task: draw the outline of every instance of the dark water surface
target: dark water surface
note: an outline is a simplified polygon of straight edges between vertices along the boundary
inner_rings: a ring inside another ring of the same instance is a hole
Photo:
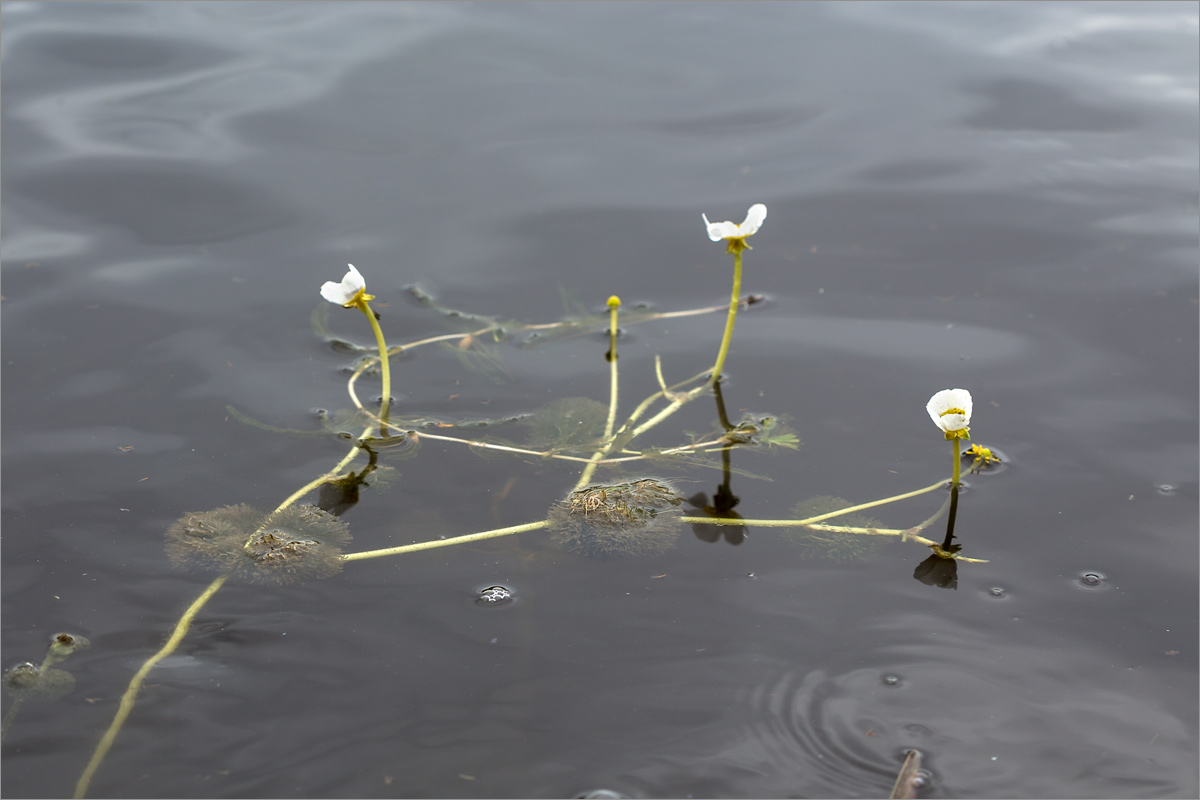
[[[50,634],[70,630],[93,644],[61,664],[77,682],[59,701],[22,704],[2,744],[4,796],[68,796],[137,671],[210,579],[171,568],[162,535],[183,513],[242,503],[269,510],[348,452],[339,438],[290,436],[239,423],[226,406],[278,428],[318,429],[317,409],[348,409],[345,381],[356,356],[313,335],[309,315],[322,305],[337,336],[371,345],[363,315],[323,304],[316,291],[353,261],[365,275],[392,344],[470,328],[417,303],[405,288],[417,283],[450,307],[529,323],[601,311],[609,294],[669,312],[727,301],[731,258],[706,238],[700,215],[738,221],[755,201],[771,209],[746,258],[745,290],[768,298],[738,319],[723,396],[730,413],[785,416],[804,442],[800,450],[735,449],[731,484],[745,518],[786,518],[798,500],[828,494],[861,503],[928,485],[949,473],[950,451],[923,408],[936,389],[965,386],[974,394],[973,438],[1004,453],[1005,467],[967,480],[955,530],[967,556],[951,591],[913,579],[928,549],[889,538],[867,562],[813,558],[784,530],[753,526],[740,544],[684,532],[669,552],[599,562],[561,551],[542,531],[351,564],[331,579],[283,588],[231,581],[205,605],[177,651],[153,670],[89,792],[100,797],[570,797],[599,788],[637,797],[885,797],[909,747],[924,753],[925,797],[1197,797],[1198,6],[1194,3],[882,4],[6,3],[1,7],[3,142],[3,666],[42,659]],[[359,551],[537,521],[579,478],[574,465],[426,440],[413,460],[382,451],[397,479],[344,512]],[[570,339],[419,349],[392,359],[396,415],[452,420],[496,419],[531,412],[560,397],[609,397],[603,320]],[[722,313],[626,325],[620,351],[622,413],[656,390],[654,356],[671,382],[711,367],[724,323]],[[674,445],[714,430],[717,410],[703,397],[646,435],[643,445]],[[718,488],[719,469],[636,466],[604,477],[658,474],[689,495]],[[909,527],[936,511],[942,492],[871,510],[888,527]],[[513,590],[511,603],[476,603],[479,591],[499,583]],[[487,429],[519,443],[523,426]],[[377,397],[378,379],[362,379],[361,396]]]

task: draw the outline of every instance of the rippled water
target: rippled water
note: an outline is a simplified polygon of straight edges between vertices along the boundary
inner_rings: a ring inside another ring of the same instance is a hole
[[[415,283],[451,308],[534,324],[601,310],[610,294],[668,312],[726,302],[730,258],[705,236],[700,216],[739,220],[754,201],[771,210],[747,257],[743,290],[766,298],[739,318],[723,391],[729,415],[783,416],[804,442],[799,451],[734,450],[730,487],[746,519],[784,518],[800,500],[835,495],[859,503],[928,485],[947,473],[951,454],[922,407],[936,389],[965,386],[976,398],[972,438],[1005,454],[1004,468],[968,478],[957,510],[957,539],[980,564],[960,564],[954,590],[913,579],[929,551],[889,539],[864,560],[817,559],[782,529],[685,530],[666,554],[598,561],[563,552],[539,532],[348,564],[339,576],[295,587],[229,582],[205,605],[177,651],[155,668],[90,788],[92,796],[570,796],[603,789],[631,796],[886,796],[908,748],[920,749],[929,778],[921,797],[1195,797],[1197,793],[1198,212],[1197,11],[1194,3],[883,4],[7,3],[0,7],[3,227],[3,666],[43,659],[50,635],[68,629],[93,643],[57,666],[74,674],[76,689],[54,702],[5,702],[2,790],[7,797],[69,795],[131,680],[210,579],[171,568],[162,535],[184,513],[242,503],[269,510],[347,452],[339,438],[290,436],[242,424],[226,407],[277,428],[318,429],[317,409],[344,410],[351,353],[312,332],[318,287],[353,262],[363,271],[392,344],[462,329],[406,292]],[[394,483],[368,491],[341,516],[365,550],[537,521],[576,484],[572,465],[425,441],[418,452],[382,451]],[[498,421],[567,397],[608,398],[605,322],[592,321],[575,337],[485,343],[486,362],[452,346],[421,348],[392,359],[396,415]],[[623,412],[657,389],[654,356],[671,382],[711,367],[724,319],[722,313],[624,325],[619,358]],[[648,434],[646,444],[669,446],[712,430],[718,414],[705,398]],[[721,489],[722,471],[674,465],[662,475],[703,506]],[[940,494],[869,511],[885,526],[908,527],[934,513]],[[333,335],[370,346],[363,316],[328,307]],[[509,422],[485,430],[518,443],[528,428]]]

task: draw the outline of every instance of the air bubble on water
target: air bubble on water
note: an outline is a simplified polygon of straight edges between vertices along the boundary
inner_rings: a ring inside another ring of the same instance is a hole
[[[932,773],[929,771],[924,769],[920,769],[916,771],[911,783],[912,787],[916,789],[920,789],[929,786],[932,781]]]
[[[1078,580],[1081,585],[1088,588],[1098,588],[1103,586],[1106,582],[1106,576],[1102,573],[1094,571],[1081,573]]]
[[[1157,488],[1158,493],[1162,495],[1168,496],[1174,494],[1175,490],[1175,486],[1168,484],[1160,484]]]
[[[884,675],[881,682],[886,686],[892,687],[899,686],[901,682],[901,677],[894,675]]]
[[[500,585],[494,585],[481,590],[478,595],[475,602],[480,605],[489,606],[493,606],[507,604],[513,600],[513,591],[507,587]]]
[[[1004,598],[1007,594],[1005,589],[1001,587],[991,587],[988,592],[991,597],[998,598]]]

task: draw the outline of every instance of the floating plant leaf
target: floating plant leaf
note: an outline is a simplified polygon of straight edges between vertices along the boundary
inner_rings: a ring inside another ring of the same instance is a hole
[[[869,559],[881,543],[882,536],[845,531],[823,530],[804,527],[786,528],[789,538],[802,548],[806,556],[824,558],[839,562],[863,561]],[[795,519],[806,519],[855,505],[841,498],[826,496],[818,496],[796,504],[791,512]],[[825,520],[822,524],[841,527],[877,528],[882,527],[881,522],[859,514],[849,514]]]
[[[593,399],[582,397],[571,397],[557,400],[537,410],[525,421],[530,429],[529,439],[531,446],[542,449],[568,450],[595,446],[602,436],[608,413],[608,406]]]
[[[679,534],[682,497],[673,487],[661,481],[647,478],[619,484],[590,486],[573,492],[551,508],[548,518],[552,539],[565,549],[578,554],[603,559],[626,555],[661,554],[673,546]]]
[[[281,585],[328,577],[342,570],[341,547],[350,540],[349,527],[338,518],[314,506],[293,506],[271,515],[243,504],[201,512],[189,512],[169,528],[166,535],[167,556],[175,566],[208,574],[229,574],[253,581]]]

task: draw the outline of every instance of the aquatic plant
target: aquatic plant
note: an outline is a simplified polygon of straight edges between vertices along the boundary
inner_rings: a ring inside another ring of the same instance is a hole
[[[882,537],[868,534],[884,527],[883,523],[861,514],[845,514],[839,518],[839,526],[818,525],[788,529],[788,537],[799,546],[805,555],[823,558],[838,562],[866,561],[878,550]],[[854,504],[848,501],[834,496],[819,496],[797,503],[790,511],[795,518],[808,518],[846,509]]]
[[[6,737],[23,703],[27,701],[50,701],[58,699],[71,691],[75,685],[75,677],[65,670],[49,668],[51,664],[58,663],[91,646],[89,640],[82,636],[61,631],[51,636],[49,646],[41,664],[37,665],[27,661],[6,669],[2,676],[2,683],[8,693],[14,697],[14,702],[0,724],[0,742]]]
[[[791,519],[747,519],[732,510],[740,501],[731,489],[733,450],[796,451],[800,438],[774,414],[746,414],[736,425],[729,420],[722,396],[722,379],[738,311],[755,303],[758,296],[740,297],[743,252],[766,218],[766,205],[753,204],[742,223],[704,221],[710,240],[723,241],[734,258],[732,291],[728,306],[661,312],[638,309],[623,311],[619,297],[610,296],[604,313],[545,323],[508,322],[444,307],[426,293],[410,290],[419,300],[461,330],[389,347],[361,273],[351,264],[340,282],[328,281],[319,290],[324,301],[364,312],[375,339],[375,350],[333,337],[325,328],[325,305],[311,317],[314,330],[339,351],[360,355],[346,383],[353,409],[321,414],[322,431],[305,432],[350,441],[349,451],[331,469],[300,487],[268,513],[242,503],[184,515],[165,532],[166,552],[173,565],[215,576],[177,621],[165,644],[134,673],[113,718],[77,782],[75,796],[83,797],[132,710],[148,673],[180,645],[198,612],[231,578],[284,586],[337,574],[347,562],[400,555],[541,530],[565,550],[597,558],[664,553],[676,543],[682,525],[689,524],[703,541],[742,542],[749,528],[790,528],[805,547],[843,560],[861,555],[884,536],[922,545],[952,566],[981,561],[963,556],[951,542],[960,474],[959,441],[969,437],[971,398],[966,389],[943,390],[932,397],[926,410],[955,448],[950,497],[934,515],[911,527],[891,528],[856,513],[947,488],[945,478],[919,489],[868,502],[821,498],[797,506]],[[574,485],[542,520],[447,538],[350,553],[340,551],[350,539],[349,527],[336,515],[354,503],[382,457],[412,458],[423,439],[455,443],[495,456],[535,456],[580,469]],[[473,351],[492,369],[498,358],[486,349],[508,339],[529,347],[607,326],[608,404],[582,397],[557,400],[529,418],[530,446],[500,442],[486,434],[487,421],[446,421],[426,415],[395,420],[390,414],[390,357],[428,345],[448,346],[458,353]],[[657,388],[621,419],[618,363],[619,325],[724,311],[728,315],[712,369],[669,384],[660,358],[654,358]],[[684,497],[661,477],[596,480],[597,470],[666,464],[722,469],[724,478],[711,500],[701,492],[690,501],[695,515],[683,514]],[[717,432],[670,447],[639,447],[638,440],[684,406],[709,393],[716,400]],[[79,640],[64,633],[40,668],[28,661],[5,674],[5,685],[11,692],[55,692],[67,682],[49,664],[79,649]],[[365,375],[380,379],[379,403],[362,403],[356,385]],[[948,534],[942,543],[923,537],[922,532],[945,514]],[[976,446],[971,449],[975,470],[997,461],[989,449]],[[268,430],[295,434],[234,412],[235,418]],[[361,470],[349,471],[350,464],[365,453],[369,462]],[[318,505],[297,505],[311,492],[319,492]],[[473,436],[460,435],[467,427],[485,431]],[[720,452],[719,464],[708,454]]]
[[[953,455],[952,484],[957,487],[960,483],[961,452],[961,439],[970,439],[969,426],[972,410],[972,398],[969,391],[958,388],[942,390],[934,394],[927,404],[926,409],[933,422],[944,432],[944,439],[952,441]]]
[[[548,517],[551,538],[566,550],[582,555],[602,559],[628,555],[661,554],[674,546],[680,530],[682,496],[668,484],[653,477],[615,484],[595,485],[573,491],[562,501],[552,507]]]
[[[723,240],[727,241],[727,253],[734,254],[734,266],[731,298],[726,325],[710,381],[714,383],[719,381],[728,353],[739,305],[739,299],[742,276],[742,250],[751,249],[746,242],[746,238],[757,233],[767,215],[767,209],[764,204],[759,203],[751,206],[744,221],[739,225],[729,222],[710,223],[706,215],[702,215],[709,237],[714,242]]]
[[[189,512],[168,529],[166,536],[166,551],[171,564],[195,572],[236,577],[257,582],[283,585],[333,576],[342,570],[341,546],[350,541],[349,527],[334,515],[314,506],[290,506],[270,515],[242,504],[201,512]]]

